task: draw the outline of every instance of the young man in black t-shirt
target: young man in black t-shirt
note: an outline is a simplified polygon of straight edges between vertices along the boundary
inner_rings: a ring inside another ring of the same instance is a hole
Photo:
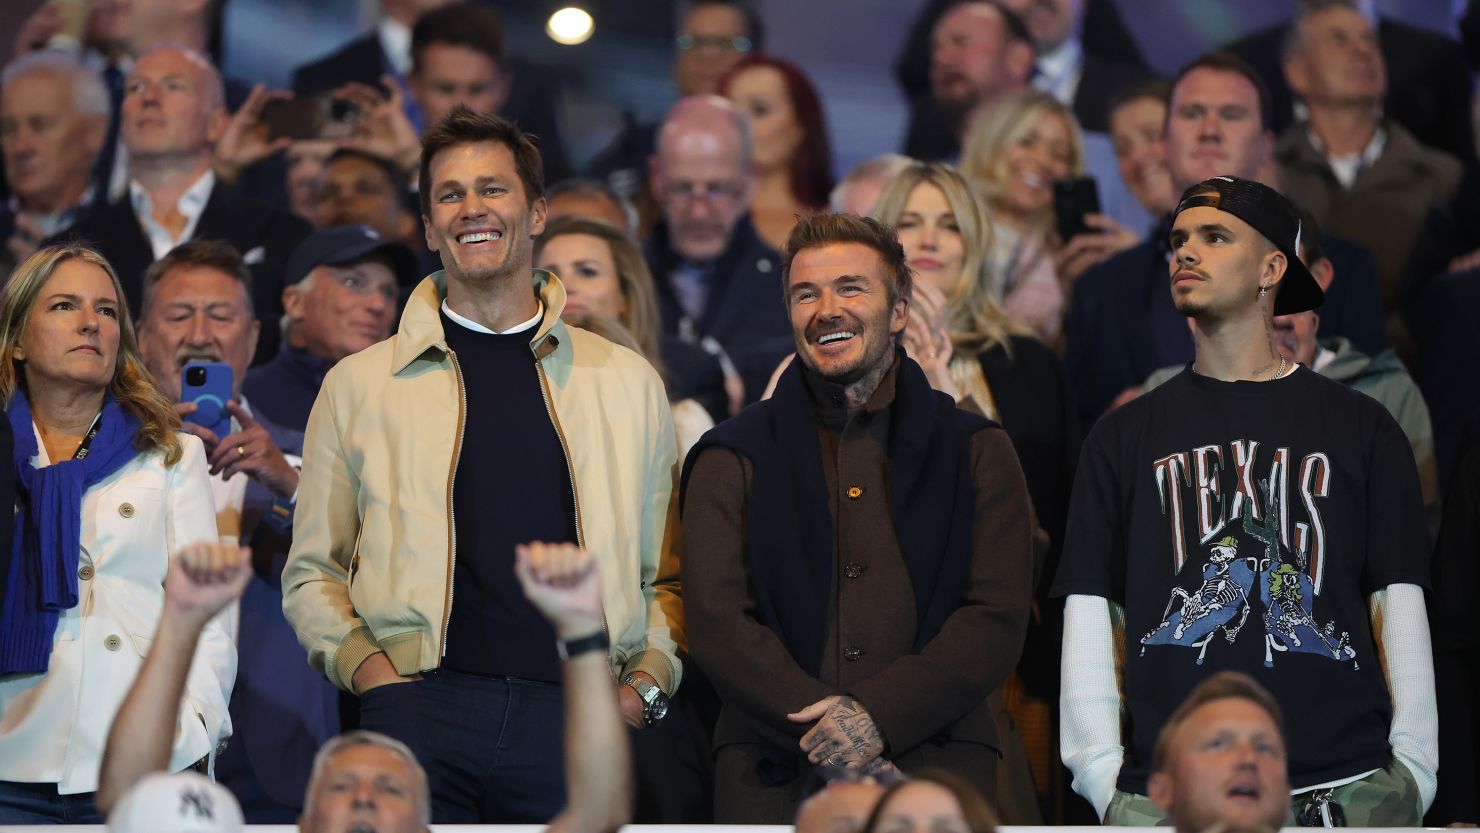
[[[1274,347],[1272,317],[1313,308],[1323,299],[1321,289],[1297,257],[1301,224],[1293,207],[1267,185],[1221,176],[1188,188],[1174,216],[1170,291],[1179,312],[1195,319],[1196,359],[1182,374],[1101,419],[1084,444],[1055,595],[1066,596],[1061,748],[1077,789],[1110,825],[1156,824],[1166,817],[1146,796],[1154,739],[1167,718],[1199,681],[1220,670],[1245,671],[1273,693],[1289,718],[1292,813],[1341,813],[1352,826],[1416,825],[1433,794],[1437,765],[1432,666],[1422,590],[1427,584],[1427,534],[1414,462],[1402,431],[1378,402],[1280,357]]]

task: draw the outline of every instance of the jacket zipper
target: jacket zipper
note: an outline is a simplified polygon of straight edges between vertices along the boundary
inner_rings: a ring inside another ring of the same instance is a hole
[[[577,545],[584,548],[585,544],[578,493],[571,461],[570,449],[555,410],[542,360],[536,358],[536,364],[539,374],[541,388],[548,415],[555,430],[563,451],[573,504],[577,534]],[[602,617],[603,632],[610,638],[608,623],[603,604]]]
[[[447,352],[452,363],[458,387],[459,403],[454,452],[448,477],[448,509],[449,525],[446,585],[446,603],[440,641],[440,658],[445,659],[454,591],[455,554],[456,542],[454,489],[455,485],[455,477],[460,458],[464,434],[466,406],[466,393],[460,366],[455,353],[449,348]]]

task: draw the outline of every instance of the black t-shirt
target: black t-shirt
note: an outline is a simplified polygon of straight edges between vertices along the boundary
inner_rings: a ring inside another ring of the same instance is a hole
[[[457,357],[462,376],[466,408],[463,437],[452,486],[456,546],[452,601],[443,666],[452,670],[487,676],[509,676],[559,683],[561,676],[553,628],[524,595],[513,572],[516,545],[532,541],[573,542],[577,540],[572,484],[564,450],[547,407],[536,362],[530,346],[531,331],[508,334],[480,333],[454,322],[444,313],[441,317],[447,343]]]
[[[1074,486],[1064,552],[1052,594],[1101,596],[1125,606],[1125,692],[1130,734],[1118,787],[1144,795],[1155,738],[1168,716],[1200,681],[1220,669],[1247,672],[1279,699],[1290,738],[1288,761],[1292,787],[1320,784],[1388,765],[1391,704],[1370,624],[1367,596],[1393,583],[1428,584],[1428,541],[1416,470],[1408,442],[1385,408],[1367,396],[1300,366],[1284,378],[1265,382],[1221,382],[1187,371],[1102,418],[1086,440]]]

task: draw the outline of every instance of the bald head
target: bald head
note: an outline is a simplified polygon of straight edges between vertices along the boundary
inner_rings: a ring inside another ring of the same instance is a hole
[[[656,153],[649,161],[650,186],[661,203],[672,246],[681,255],[694,262],[708,262],[718,257],[726,249],[735,226],[745,213],[755,176],[748,121],[736,105],[719,96],[703,95],[683,98],[668,112],[659,133]]]
[[[659,157],[690,154],[698,152],[732,151],[742,164],[750,161],[752,140],[748,121],[739,107],[729,100],[718,95],[697,95],[683,98],[669,110],[663,122],[657,142]]]
[[[167,160],[192,168],[210,156],[211,150],[225,128],[229,117],[224,105],[224,91],[221,77],[212,63],[198,52],[182,46],[169,45],[155,48],[141,55],[128,75],[121,109],[120,136],[132,159],[152,165],[157,160]]]
[[[857,833],[861,831],[884,790],[882,786],[872,781],[863,781],[855,783],[840,783],[829,786],[813,795],[799,807],[795,823],[795,833]]]

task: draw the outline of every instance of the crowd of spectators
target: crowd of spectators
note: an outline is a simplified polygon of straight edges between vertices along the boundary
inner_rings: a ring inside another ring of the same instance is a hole
[[[801,58],[768,53],[765,21],[746,0],[680,0],[673,23],[673,100],[656,123],[631,122],[584,166],[568,153],[556,79],[520,56],[495,8],[475,0],[380,0],[373,29],[293,69],[291,92],[223,75],[213,60],[214,0],[54,2],[26,17],[0,75],[0,396],[11,546],[0,549],[0,823],[148,823],[158,807],[233,805],[220,819],[328,830],[352,817],[407,831],[450,822],[543,822],[580,833],[636,822],[788,822],[810,831],[993,830],[997,824],[1263,825],[1480,823],[1480,633],[1467,609],[1480,585],[1480,404],[1471,301],[1480,302],[1480,175],[1471,87],[1480,10],[1465,15],[1460,42],[1387,19],[1361,0],[1297,0],[1289,20],[1229,42],[1160,79],[1134,47],[1135,6],[1102,0],[931,0],[922,4],[893,67],[911,114],[902,145],[841,171],[830,148],[826,101]]]

